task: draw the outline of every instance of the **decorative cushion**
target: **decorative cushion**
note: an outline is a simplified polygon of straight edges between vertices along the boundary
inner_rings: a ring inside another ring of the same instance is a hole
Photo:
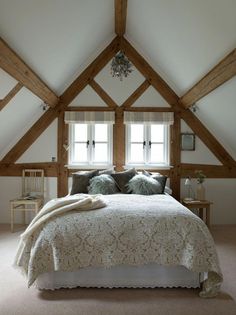
[[[150,177],[154,179],[160,183],[162,189],[160,193],[161,194],[165,193],[164,192],[167,179],[167,177],[163,175],[162,175],[159,173],[153,173],[155,174],[145,171],[144,169],[142,172],[144,176]]]
[[[150,176],[142,175],[144,174],[138,174],[140,175],[135,175],[129,182],[127,185],[128,189],[128,191],[134,194],[150,195],[155,194],[160,194],[162,190],[161,184]]]
[[[98,170],[95,170],[91,171],[87,171],[74,173],[72,176],[72,186],[71,193],[69,194],[73,195],[79,193],[88,193],[89,180],[93,177],[98,175]]]
[[[128,188],[126,186],[132,177],[134,177],[137,173],[135,169],[136,168],[132,168],[132,169],[122,172],[117,172],[111,175],[115,181],[118,187],[122,193],[128,193]]]
[[[105,174],[110,175],[115,173],[113,166],[112,168],[99,171],[99,175]]]
[[[114,179],[109,175],[107,174],[101,174],[103,175],[96,176],[91,179],[90,180],[90,185],[88,188],[89,195],[90,194],[103,194],[105,195],[110,194],[114,194],[119,192],[119,190]]]

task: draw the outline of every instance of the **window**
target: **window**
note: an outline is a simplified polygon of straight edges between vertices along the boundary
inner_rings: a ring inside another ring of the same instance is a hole
[[[90,124],[76,123],[74,124],[70,124],[70,140],[69,163],[71,165],[82,165],[86,166],[109,165],[112,163],[112,124]]]
[[[169,165],[169,126],[161,124],[126,124],[126,165],[141,165],[146,166],[153,165],[164,166]]]

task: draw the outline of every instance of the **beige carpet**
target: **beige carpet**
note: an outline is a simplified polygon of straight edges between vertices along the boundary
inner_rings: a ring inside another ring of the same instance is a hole
[[[222,269],[224,276],[224,283],[222,287],[222,292],[217,298],[211,299],[202,299],[198,297],[198,290],[188,289],[83,289],[61,290],[46,292],[40,292],[33,288],[27,289],[25,280],[22,275],[11,267],[18,240],[19,232],[13,234],[9,232],[9,226],[0,226],[0,315],[58,315],[62,314],[79,315],[120,315],[133,314],[137,315],[142,314],[149,315],[153,314],[174,315],[214,315],[236,315],[236,226],[218,227],[213,228],[212,231],[216,242]]]

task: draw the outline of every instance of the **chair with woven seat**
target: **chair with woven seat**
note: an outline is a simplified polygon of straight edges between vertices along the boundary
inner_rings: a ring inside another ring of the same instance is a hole
[[[22,196],[13,200],[10,200],[11,222],[11,231],[14,232],[14,228],[15,212],[20,210],[22,213],[23,224],[25,224],[26,216],[26,212],[30,211],[35,213],[35,216],[39,212],[42,207],[44,203],[44,170],[38,169],[25,169],[22,173]]]

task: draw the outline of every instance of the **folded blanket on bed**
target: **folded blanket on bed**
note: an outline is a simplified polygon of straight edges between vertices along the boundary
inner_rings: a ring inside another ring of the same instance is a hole
[[[73,210],[80,211],[86,211],[101,208],[107,206],[103,199],[101,195],[97,195],[75,194],[77,195],[68,196],[60,198],[54,199],[48,202],[31,222],[25,231],[20,237],[20,242],[15,259],[15,265],[17,265],[19,258],[22,254],[26,243],[33,234],[38,231],[41,226],[46,223],[50,220],[55,217],[66,213]]]

